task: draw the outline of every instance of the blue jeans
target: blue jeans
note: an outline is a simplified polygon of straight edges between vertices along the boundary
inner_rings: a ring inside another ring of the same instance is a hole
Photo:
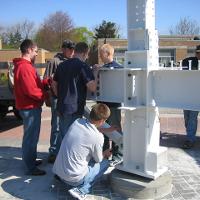
[[[87,175],[82,180],[77,183],[63,181],[67,184],[78,188],[82,193],[86,194],[90,193],[92,187],[96,182],[97,180],[101,178],[105,171],[108,169],[110,161],[106,159],[104,159],[99,163],[95,163],[93,160],[89,162],[88,169],[89,171]]]
[[[56,107],[57,107],[57,98],[56,98],[52,96],[51,99],[51,127],[50,144],[49,153],[52,155],[57,155],[57,154],[59,150],[61,139],[59,127],[59,118]]]
[[[28,109],[20,110],[19,113],[23,120],[23,124],[24,132],[22,144],[22,158],[25,164],[29,171],[30,172],[34,170],[36,168],[35,163],[37,156],[37,145],[39,138],[41,122],[41,113],[42,109],[40,108],[37,108],[33,109]]]
[[[195,136],[196,136],[197,127],[198,123],[198,111],[184,110],[184,116],[185,124],[186,132],[188,140],[192,141],[190,142],[195,142],[196,138]]]
[[[68,114],[64,113],[64,114],[60,116],[60,128],[61,140],[63,139],[69,128],[72,123],[77,119],[82,117],[82,115],[78,114]]]

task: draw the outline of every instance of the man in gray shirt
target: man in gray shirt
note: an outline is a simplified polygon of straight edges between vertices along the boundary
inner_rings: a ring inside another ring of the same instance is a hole
[[[108,149],[103,152],[103,145],[104,139],[103,134],[99,132],[97,128],[103,125],[109,116],[110,114],[110,109],[104,104],[99,103],[99,104],[94,105],[90,113],[89,119],[80,118],[75,121],[70,127],[64,138],[55,162],[53,167],[53,171],[61,180],[67,184],[74,187],[68,191],[74,197],[80,199],[85,199],[87,193],[89,193],[92,186],[96,181],[96,180],[102,176],[109,166],[109,161],[107,158],[111,155],[111,151],[112,150]]]
[[[60,129],[59,124],[59,119],[60,121],[57,111],[57,98],[51,89],[51,128],[50,143],[48,161],[50,163],[54,163],[57,153],[58,153],[61,141]],[[65,40],[62,44],[62,53],[57,53],[51,61],[49,62],[44,74],[44,78],[52,78],[54,75],[58,66],[63,62],[73,57],[74,53],[75,43],[74,43],[70,40]]]

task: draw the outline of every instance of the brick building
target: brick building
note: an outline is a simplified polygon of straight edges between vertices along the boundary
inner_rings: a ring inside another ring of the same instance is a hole
[[[159,60],[160,64],[166,66],[170,66],[170,61],[172,60],[175,62],[177,62],[188,56],[193,56],[195,52],[196,45],[200,45],[200,40],[194,40],[194,36],[176,36],[162,35],[160,36],[159,37]],[[97,48],[95,47],[91,50],[90,54],[91,54],[89,62],[91,64],[101,63],[101,61],[99,57],[98,49],[101,45],[105,43],[109,43],[114,46],[115,50],[115,59],[119,62],[123,64],[124,58],[124,53],[127,49],[127,45],[128,43],[127,39],[117,39],[107,38],[106,40],[104,39],[98,39],[97,42]],[[20,55],[20,51],[18,50],[7,50],[1,49],[1,39],[0,42],[0,62],[11,62],[13,58],[21,56]],[[36,61],[36,63],[43,64],[52,59],[56,52],[50,52],[46,50],[42,49],[39,49],[38,55]],[[42,66],[37,68],[38,72],[42,75],[44,72],[44,65],[40,65]]]
[[[7,50],[1,49],[0,52],[0,69],[4,69],[6,72],[7,66],[6,68],[7,64],[5,63],[9,62],[12,62],[13,58],[20,57],[21,55],[20,50],[16,50],[12,49]],[[37,69],[38,73],[42,76],[44,72],[45,68],[45,66],[44,64],[53,57],[54,53],[52,52],[50,52],[44,49],[39,49],[38,52],[38,56],[36,58]]]
[[[159,61],[160,65],[169,66],[172,60],[176,63],[185,58],[185,57],[192,56],[195,54],[195,49],[197,45],[200,45],[200,40],[194,40],[194,36],[174,36],[163,35],[159,36]],[[128,43],[127,39],[111,39],[107,38],[109,39],[98,39],[97,46],[99,47],[106,42],[107,43],[109,43],[114,46],[115,50],[115,59],[119,62],[123,63],[124,59],[124,53],[127,49],[127,43]],[[101,63],[100,59],[98,54],[98,61]]]

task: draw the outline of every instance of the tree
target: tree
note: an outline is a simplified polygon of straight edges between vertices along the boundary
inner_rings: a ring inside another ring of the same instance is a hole
[[[32,21],[30,21],[26,19],[27,20],[25,20],[19,24],[21,33],[23,39],[28,39],[26,38],[32,39],[35,32],[35,27],[34,29],[35,23]]]
[[[188,17],[183,17],[185,18],[181,18],[179,22],[178,21],[177,25],[173,26],[170,27],[169,31],[171,35],[196,35],[200,33],[200,27],[196,24],[199,24],[194,20],[193,20]]]
[[[61,48],[61,47],[63,40],[68,39],[66,38],[70,39],[72,37],[71,35],[73,28],[73,24],[71,19],[69,15],[68,14],[61,11],[58,11],[50,15],[46,18],[36,34],[36,35],[35,39],[39,47],[46,48],[44,49],[56,51]]]
[[[28,21],[30,20],[25,20],[25,21],[15,24],[9,27],[6,27],[2,29],[1,34],[0,33],[3,42],[3,46],[7,48],[18,48],[23,39],[30,38],[31,40],[34,34],[34,22]]]
[[[101,24],[96,27],[94,33],[95,31],[95,35],[94,37],[95,39],[102,38],[118,38],[119,36],[119,26],[115,25],[117,24],[113,22],[106,22],[104,19]]]
[[[16,32],[13,34],[14,33],[10,33],[9,38],[9,47],[11,48],[15,48],[15,49],[19,47],[22,41],[22,37],[20,33],[18,31]]]
[[[3,28],[4,27],[0,26],[0,34],[2,32]]]
[[[72,36],[72,40],[75,42],[79,42],[80,41],[85,42],[89,44],[92,44],[94,37],[94,36],[93,32],[90,31],[86,28],[88,27],[76,27],[78,28],[74,28],[72,32],[73,32]]]
[[[3,45],[7,47],[5,48],[15,48],[13,49],[19,48],[20,44],[21,43],[23,38],[22,37],[21,33],[20,26],[21,25],[17,24],[15,25],[14,25],[10,27],[6,28],[5,32],[2,33]]]

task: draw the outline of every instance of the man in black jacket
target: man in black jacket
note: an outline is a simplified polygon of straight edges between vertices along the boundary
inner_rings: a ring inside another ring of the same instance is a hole
[[[187,136],[187,140],[184,142],[183,147],[185,149],[189,149],[193,147],[195,143],[196,139],[196,134],[198,122],[198,111],[186,110],[184,110],[184,117],[186,132]],[[198,62],[200,59],[200,46],[199,44],[196,48],[196,56],[194,57],[189,57],[183,60],[182,64],[183,68],[184,69],[189,70],[191,66],[191,70],[198,70]],[[191,61],[191,65],[190,67],[190,62],[188,61]]]
[[[59,115],[58,117],[56,106],[57,108],[57,98],[52,92],[51,99],[51,128],[50,143],[48,161],[50,163],[54,163],[57,153],[58,153],[61,141],[59,123]],[[49,62],[47,67],[45,71],[44,78],[52,78],[55,73],[58,66],[61,63],[68,59],[72,58],[72,57],[74,53],[75,44],[70,40],[65,40],[62,45],[62,51],[61,53],[57,53],[51,61]]]

